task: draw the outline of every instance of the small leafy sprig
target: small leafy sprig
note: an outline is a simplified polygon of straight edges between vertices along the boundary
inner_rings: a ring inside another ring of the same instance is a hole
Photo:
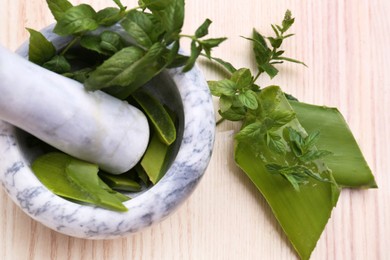
[[[281,25],[271,25],[275,35],[274,37],[264,37],[258,32],[254,29],[252,38],[245,38],[254,42],[253,49],[258,71],[256,78],[264,72],[268,74],[272,79],[278,74],[278,70],[275,66],[276,64],[280,64],[286,61],[302,64],[302,65],[307,66],[302,62],[288,57],[282,56],[285,51],[280,49],[281,45],[283,44],[284,40],[294,35],[295,34],[285,34],[290,28],[293,24],[295,20],[292,16],[291,11],[287,10]],[[268,40],[268,45],[266,40]]]
[[[184,21],[184,0],[165,0],[161,1],[145,0],[140,0],[137,7],[129,9],[118,0],[113,0],[117,7],[108,7],[96,12],[90,5],[82,4],[74,6],[67,0],[47,0],[48,6],[57,22],[53,30],[58,35],[71,38],[70,42],[61,50],[56,50],[53,44],[49,41],[39,32],[29,29],[30,35],[30,60],[48,69],[80,81],[84,84],[87,90],[104,90],[117,97],[125,99],[132,93],[166,68],[183,66],[183,71],[189,71],[194,65],[200,54],[210,57],[212,49],[221,43],[227,38],[219,38],[203,39],[207,34],[211,22],[208,18],[196,31],[194,35],[182,35],[181,32]],[[183,37],[191,38],[191,52],[189,57],[179,53],[180,41]],[[113,31],[110,27],[117,25],[121,28]]]
[[[318,173],[313,170],[311,166],[315,163],[316,160],[322,159],[327,156],[333,154],[329,151],[323,150],[317,150],[315,146],[320,134],[319,131],[315,131],[304,137],[302,133],[290,127],[287,127],[289,148],[292,150],[297,160],[294,165],[283,165],[271,163],[266,165],[268,171],[273,174],[280,174],[291,183],[295,190],[299,191],[299,185],[303,184],[308,182],[308,178],[312,178],[318,181],[333,183],[337,185],[334,180],[323,177]]]
[[[261,74],[266,73],[271,79],[279,73],[275,65],[288,61],[301,64],[306,66],[303,62],[283,56],[285,52],[281,48],[283,41],[294,34],[286,34],[295,21],[288,9],[281,24],[271,26],[276,36],[272,37],[265,37],[254,29],[252,38],[242,37],[253,42],[253,53],[256,63],[257,72],[253,73],[247,68],[236,69],[232,64],[221,59],[213,57],[210,58],[221,65],[231,74],[230,78],[208,82],[212,95],[219,97],[219,112],[221,120],[242,121],[244,126],[235,136],[237,141],[246,142],[252,146],[263,147],[264,144],[273,153],[275,158],[288,154],[295,157],[294,164],[267,163],[266,168],[271,174],[279,174],[292,184],[295,190],[299,191],[299,185],[306,183],[309,177],[324,182],[332,182],[326,178],[324,178],[316,171],[315,161],[332,153],[325,151],[319,151],[314,147],[319,135],[319,131],[304,137],[301,133],[286,125],[297,117],[291,109],[275,109],[280,102],[280,98],[274,98],[270,101],[266,99],[260,100],[259,95],[262,89],[255,83]],[[285,129],[289,129],[287,135],[283,134]],[[290,100],[290,95],[284,94]]]

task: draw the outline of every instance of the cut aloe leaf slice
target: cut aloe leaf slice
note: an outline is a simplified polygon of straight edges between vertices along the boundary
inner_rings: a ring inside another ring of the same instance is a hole
[[[275,156],[275,152],[271,151],[265,143],[259,147],[243,141],[237,140],[235,144],[235,160],[237,164],[248,176],[265,198],[282,228],[299,255],[303,259],[309,258],[331,214],[333,208],[336,204],[340,191],[335,183],[323,182],[317,180],[313,178],[309,178],[306,183],[301,185],[298,191],[285,179],[280,175],[270,174],[266,167],[270,161],[282,164],[286,163],[290,164],[294,163],[289,151],[283,156]],[[294,112],[280,89],[276,85],[262,90],[259,95],[259,104],[262,104],[256,112],[259,115],[266,115],[269,110],[279,109],[285,111]],[[281,128],[290,127],[300,132],[305,132],[297,119],[294,119]],[[330,172],[326,170],[329,179],[333,178]],[[322,162],[322,167],[327,168]]]
[[[114,175],[107,173],[99,173],[100,178],[111,188],[115,190],[129,191],[132,192],[140,191],[141,189],[141,185],[137,182],[131,179],[126,173],[119,175]]]
[[[88,163],[75,159],[68,155],[58,152],[51,152],[38,157],[32,164],[32,169],[39,180],[51,191],[55,194],[74,202],[84,204],[90,204],[118,211],[127,211],[127,209],[121,202],[129,199],[129,198],[112,190],[98,178],[97,173],[98,169],[96,165]]]
[[[66,167],[65,171],[69,179],[92,198],[93,198],[95,205],[117,211],[127,211],[127,209],[122,203],[122,202],[116,195],[109,192],[101,186],[101,182],[98,176],[98,169],[97,165],[96,165],[72,158]]]
[[[150,181],[155,184],[161,179],[165,172],[166,158],[169,151],[169,146],[161,142],[157,134],[154,133],[151,139],[148,147],[140,163],[143,169],[148,176]]]
[[[154,97],[142,89],[137,90],[132,96],[135,100],[142,108],[147,115],[153,126],[161,141],[168,145],[172,144],[176,138],[176,129],[173,121],[171,117],[162,104]]]
[[[373,188],[377,187],[374,177],[356,141],[345,120],[339,111],[335,108],[323,107],[294,101],[290,101],[290,103],[296,113],[298,120],[308,132],[319,130],[321,134],[317,144],[317,148],[331,151],[333,154],[324,158],[324,161],[332,171],[334,178],[339,185],[346,187]]]

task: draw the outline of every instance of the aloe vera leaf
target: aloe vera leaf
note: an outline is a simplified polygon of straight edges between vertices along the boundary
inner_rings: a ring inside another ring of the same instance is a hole
[[[161,179],[164,174],[166,158],[169,151],[169,146],[161,142],[157,134],[153,133],[150,143],[140,163],[152,183],[155,184]]]
[[[57,152],[52,152],[43,155],[37,158],[32,164],[32,169],[34,173],[41,182],[51,191],[57,195],[74,201],[78,201],[86,203],[93,203],[94,201],[89,195],[81,190],[70,181],[67,177],[65,170],[67,164],[71,161],[71,157],[65,154]]]
[[[141,189],[141,185],[137,182],[131,179],[128,175],[129,174],[114,175],[106,173],[99,173],[99,177],[112,189],[116,190],[129,191],[140,191]]]
[[[273,175],[269,173],[265,166],[270,161],[275,161],[274,154],[265,144],[260,147],[256,147],[245,142],[240,141],[236,141],[235,146],[235,160],[237,164],[248,176],[265,198],[282,228],[299,255],[303,259],[308,259],[310,256],[331,214],[333,208],[336,204],[340,191],[334,184],[318,181],[312,178],[308,179],[307,183],[300,186],[300,191],[296,191],[292,185],[279,175]],[[257,113],[266,113],[267,109],[274,109],[275,104],[281,109],[293,110],[278,87],[273,86],[263,89],[260,94],[259,102],[264,110]],[[290,127],[298,131],[304,131],[304,130],[297,119],[294,119],[283,127]],[[290,160],[288,154],[283,157],[279,157],[277,163],[286,163],[282,160]],[[332,178],[331,172],[328,178]]]
[[[121,202],[127,201],[131,198],[119,192],[114,190],[109,186],[100,178],[99,179],[99,186],[106,191],[111,194],[118,198]]]
[[[324,158],[324,161],[332,171],[334,177],[337,183],[341,186],[359,188],[376,188],[377,186],[375,179],[356,141],[345,120],[339,111],[335,108],[331,108],[322,106],[318,106],[294,101],[290,101],[290,103],[296,113],[298,119],[304,128],[308,131],[314,131],[319,130],[321,134],[317,144],[317,148],[327,150],[332,152],[333,154]]]
[[[98,166],[87,162],[72,158],[66,166],[65,171],[69,180],[71,180],[77,186],[82,190],[90,195],[93,199],[95,205],[105,208],[117,211],[127,211],[127,209],[122,203],[122,202],[116,195],[109,192],[106,189],[102,188],[100,180],[97,174],[98,172]]]
[[[162,104],[155,98],[144,90],[140,89],[140,90],[136,91],[132,96],[135,100],[142,108],[147,115],[153,126],[161,141],[168,145],[172,144],[176,138],[176,129],[173,121],[171,117]]]

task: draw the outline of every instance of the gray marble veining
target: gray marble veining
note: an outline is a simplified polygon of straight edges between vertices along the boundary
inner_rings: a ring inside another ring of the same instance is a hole
[[[146,116],[138,109],[101,91],[90,92],[86,91],[81,83],[52,72],[41,67],[19,56],[0,46],[0,118],[30,133],[56,148],[78,158],[95,163],[108,172],[118,174],[128,171],[139,161],[146,149],[149,137],[149,128]],[[14,76],[21,73],[22,77]]]
[[[175,210],[194,190],[205,171],[210,159],[214,141],[215,127],[215,120],[212,101],[207,84],[199,68],[197,67],[187,73],[182,73],[180,69],[174,69],[167,71],[167,75],[172,79],[173,84],[177,87],[183,108],[182,137],[179,141],[176,157],[163,178],[153,187],[125,203],[129,212],[121,213],[115,212],[96,207],[78,205],[55,195],[46,189],[33,174],[30,168],[31,159],[35,151],[29,147],[18,129],[7,123],[0,120],[0,179],[3,186],[14,202],[26,213],[34,219],[54,230],[71,236],[94,239],[102,239],[113,238],[126,235],[140,230],[162,220]],[[20,54],[26,53],[26,47],[21,47]],[[58,40],[55,35],[49,33],[52,40]]]

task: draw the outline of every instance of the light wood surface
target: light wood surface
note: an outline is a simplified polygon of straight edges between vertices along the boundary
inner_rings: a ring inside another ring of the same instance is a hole
[[[285,46],[287,55],[305,61],[309,68],[288,63],[280,67],[280,75],[271,81],[265,76],[260,78],[259,85],[276,84],[305,102],[338,107],[346,118],[376,178],[379,188],[375,190],[343,190],[337,206],[312,255],[312,259],[390,259],[390,104],[390,51],[390,0],[342,0],[316,1],[280,0],[276,1],[254,0],[231,1],[215,0],[187,0],[184,33],[192,33],[207,17],[214,21],[209,31],[212,37],[226,36],[231,38],[214,52],[215,56],[231,61],[237,67],[254,66],[250,59],[251,44],[238,36],[250,36],[253,27],[265,34],[271,34],[270,24],[280,22],[286,9],[290,9],[297,20],[292,30],[296,34]],[[0,260],[34,259],[38,260],[53,259],[209,259],[297,259],[296,254],[278,225],[265,201],[244,174],[234,165],[232,135],[238,126],[226,122],[218,127],[212,160],[204,177],[196,190],[183,206],[163,222],[141,232],[122,239],[102,241],[92,241],[73,238],[59,234],[33,221],[17,208],[1,188],[0,192]],[[38,29],[54,21],[44,0],[0,0],[0,43],[13,50],[29,37],[25,27]],[[201,61],[200,65],[208,79],[216,79],[222,76]],[[97,9],[114,4],[108,0],[86,0]],[[122,1],[131,8],[137,1]],[[71,1],[75,4],[82,1]]]

